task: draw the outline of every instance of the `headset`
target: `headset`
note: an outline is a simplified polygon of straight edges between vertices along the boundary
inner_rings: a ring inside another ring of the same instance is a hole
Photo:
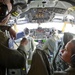
[[[7,6],[2,3],[0,3],[0,22],[5,18],[7,9],[8,9]]]
[[[26,2],[22,3],[24,2],[21,3],[21,2],[14,4],[14,2],[15,1],[11,0],[10,1],[12,5],[12,10],[11,11],[7,13],[8,9],[7,5],[2,3],[1,1],[0,4],[0,22],[4,19],[10,14],[13,16],[15,16],[15,18],[18,14],[22,14],[18,11],[18,9],[22,11],[24,8],[25,10],[27,6]]]
[[[7,5],[1,2],[0,3],[0,22],[4,19],[7,14],[8,7],[7,6]],[[13,0],[10,0],[10,1],[13,7]]]

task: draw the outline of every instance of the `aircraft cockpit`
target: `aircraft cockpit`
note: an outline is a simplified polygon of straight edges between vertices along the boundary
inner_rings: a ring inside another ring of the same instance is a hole
[[[52,39],[51,41],[51,45],[49,42],[48,47],[48,49],[47,47],[48,52],[46,52],[49,63],[51,63],[53,66],[54,70],[62,71],[65,70],[65,65],[60,65],[64,63],[60,61],[59,59],[59,55],[61,55],[60,49],[62,49],[64,45],[64,40],[63,42],[64,34],[66,33],[68,33],[66,34],[71,33],[74,38],[75,36],[75,25],[74,27],[75,23],[75,4],[73,2],[71,3],[64,0],[32,0],[28,3],[27,4],[27,8],[26,8],[21,11],[20,12],[20,7],[17,7],[17,11],[11,13],[11,18],[8,23],[8,25],[12,26],[12,28],[16,31],[17,35],[17,39],[15,40],[14,41],[14,47],[15,49],[19,46],[20,42],[22,39],[22,38],[26,37],[27,38],[28,36],[34,39],[35,45],[36,45],[35,49],[39,49],[43,50],[44,49],[43,47],[46,42],[46,46],[49,41],[48,40]],[[26,34],[24,33],[24,29],[27,28],[29,29],[29,34],[27,37]],[[29,65],[28,61],[27,64],[27,70],[28,72],[31,66],[31,60]],[[15,75],[16,75],[16,72],[14,68],[14,70],[10,70],[9,68],[9,73],[15,72]],[[17,72],[20,72],[18,69]],[[27,40],[31,41],[29,39],[29,38]],[[66,37],[65,41],[67,39]],[[67,38],[67,35],[66,36]],[[28,60],[29,62],[29,59]]]

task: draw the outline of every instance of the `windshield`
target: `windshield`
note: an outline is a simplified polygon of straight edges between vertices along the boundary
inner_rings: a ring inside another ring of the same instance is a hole
[[[72,3],[64,1],[53,0],[32,0],[27,6],[26,10],[25,10],[17,17],[10,19],[10,20],[8,24],[10,25],[11,23],[14,24],[15,22],[18,28],[19,33],[21,30],[22,32],[21,27],[23,30],[26,26],[27,27],[30,29],[37,29],[39,26],[43,28],[48,28],[55,27],[57,29],[62,31],[62,30],[66,32],[67,31],[69,32],[69,28],[71,28],[71,29],[70,33],[71,31],[73,34],[74,30],[75,18],[75,10],[74,12],[75,8],[74,5]],[[44,1],[44,3],[42,2]]]

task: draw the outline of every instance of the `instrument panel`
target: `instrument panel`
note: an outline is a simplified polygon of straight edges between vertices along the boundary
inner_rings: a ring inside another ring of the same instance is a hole
[[[39,8],[38,9],[34,9],[30,10],[36,12],[37,13],[33,16],[33,20],[40,19],[48,19],[50,17],[47,15],[51,15],[50,14],[47,9],[47,8],[42,9],[44,8]]]
[[[43,8],[31,8],[27,11],[22,14],[21,15],[21,16],[25,14],[25,16],[27,16],[29,20],[29,22],[33,22],[31,23],[36,22],[38,23],[39,22],[44,22],[48,21],[48,20],[53,18],[55,14],[55,13],[64,14],[66,11],[66,9],[54,7],[45,7]]]
[[[49,28],[43,28],[39,27],[36,29],[30,29],[30,35],[32,38],[33,36],[35,40],[39,39],[38,40],[50,38],[48,37],[49,35],[49,30],[50,32]]]
[[[42,49],[43,44],[44,44],[49,37],[47,36],[50,34],[47,35],[48,32],[49,34],[49,28],[45,28],[39,27],[36,29],[30,29],[30,36],[33,37],[35,42],[37,42],[37,43],[36,47],[40,49]]]

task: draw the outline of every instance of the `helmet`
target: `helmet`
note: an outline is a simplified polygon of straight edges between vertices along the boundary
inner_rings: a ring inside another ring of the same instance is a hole
[[[55,34],[56,29],[54,28],[50,28],[50,35]]]
[[[8,7],[7,6],[7,5],[2,3],[1,1],[0,4],[0,22],[4,19],[7,14]],[[10,1],[13,6],[13,0],[10,0]]]
[[[27,28],[24,29],[24,34],[27,35],[30,33],[29,29]]]

